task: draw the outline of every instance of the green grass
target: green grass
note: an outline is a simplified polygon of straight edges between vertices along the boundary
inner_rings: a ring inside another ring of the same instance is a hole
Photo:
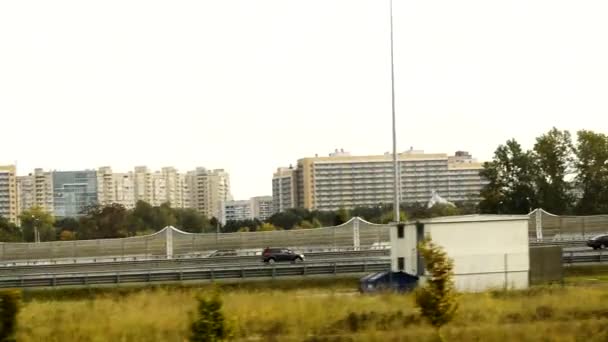
[[[194,285],[92,288],[25,291],[25,299],[19,316],[18,341],[186,341],[189,333],[189,325],[196,307],[196,297],[219,289],[224,303],[224,311],[234,329],[235,339],[242,341],[304,341],[308,342],[331,341],[437,341],[436,331],[418,315],[412,295],[387,294],[363,295],[356,292],[357,278],[329,278],[325,279],[250,282],[244,283],[223,283],[212,285]],[[524,291],[492,291],[475,294],[460,294],[459,309],[454,321],[442,328],[442,336],[449,341],[608,341],[608,287],[588,285],[575,280],[591,277],[606,277],[607,267],[567,269],[567,282],[577,286],[536,286]]]
[[[587,266],[581,266],[565,267],[564,270],[565,284],[595,284],[608,283],[608,265],[589,265]]]
[[[435,331],[419,317],[411,295],[386,294],[376,295],[360,295],[341,286],[328,288],[311,286],[305,289],[266,290],[259,287],[235,287],[222,289],[224,312],[230,320],[237,340],[286,341],[431,341],[436,338]],[[19,316],[18,341],[185,341],[196,305],[195,296],[209,294],[212,288],[151,288],[117,294],[110,292],[99,293],[89,298],[55,300],[41,297],[31,298],[25,303]],[[459,299],[460,308],[453,322],[444,328],[442,334],[449,341],[608,341],[608,291],[601,287],[556,287],[537,287],[524,291],[501,291],[476,294],[463,294]]]

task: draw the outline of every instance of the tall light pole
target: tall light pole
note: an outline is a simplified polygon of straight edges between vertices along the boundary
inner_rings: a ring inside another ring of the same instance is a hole
[[[391,90],[392,112],[392,128],[393,150],[394,191],[394,221],[398,223],[400,220],[400,199],[399,188],[400,184],[399,175],[399,170],[396,139],[396,127],[395,104],[394,65],[393,32],[393,1],[389,0],[390,10],[390,48],[391,70]]]

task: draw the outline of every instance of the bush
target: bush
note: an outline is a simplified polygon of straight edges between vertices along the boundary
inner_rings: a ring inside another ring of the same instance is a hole
[[[225,341],[230,338],[230,330],[221,309],[222,309],[222,303],[217,292],[209,299],[202,297],[198,298],[198,316],[195,321],[191,324],[191,332],[190,341],[195,342],[214,342]]]
[[[456,293],[453,278],[453,261],[447,257],[446,252],[439,246],[429,240],[425,240],[419,245],[419,249],[425,261],[428,272],[427,281],[425,286],[416,290],[416,304],[420,309],[423,316],[434,326],[438,328],[452,320],[457,310]]]
[[[20,290],[5,290],[0,292],[0,342],[16,341],[15,335],[17,324],[17,314],[19,310],[19,307],[21,296]]]

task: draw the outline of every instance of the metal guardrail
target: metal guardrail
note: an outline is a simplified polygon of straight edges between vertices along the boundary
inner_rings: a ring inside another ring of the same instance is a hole
[[[173,270],[136,271],[114,272],[94,272],[70,274],[42,275],[26,275],[15,277],[0,277],[0,288],[12,288],[74,286],[83,286],[113,284],[166,282],[187,281],[212,281],[218,279],[274,278],[290,276],[327,275],[348,274],[386,271],[390,269],[390,262],[385,260],[371,261],[344,262],[305,263],[292,265],[275,265],[271,266],[265,265],[240,267],[236,266],[220,267],[194,268]]]
[[[141,271],[149,271],[163,269],[170,269],[175,270],[195,267],[196,268],[224,266],[234,265],[239,266],[252,266],[262,265],[261,257],[216,257],[212,258],[182,259],[146,260],[122,262],[111,262],[82,264],[34,265],[0,267],[0,275],[7,276],[15,276],[29,274],[45,274],[52,275],[79,272],[120,272],[140,270]],[[306,262],[310,262],[331,261],[336,262],[341,261],[376,260],[389,257],[389,250],[369,250],[367,251],[333,252],[329,253],[315,253],[306,255]]]
[[[600,251],[583,251],[585,252],[577,251],[573,251],[569,252],[567,251],[563,252],[562,260],[564,265],[568,265],[586,263],[603,263],[608,262],[608,253],[598,250]]]

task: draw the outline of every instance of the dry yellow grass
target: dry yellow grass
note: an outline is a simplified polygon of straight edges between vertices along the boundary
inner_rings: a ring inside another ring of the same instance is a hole
[[[411,295],[361,295],[339,287],[299,290],[235,289],[223,292],[224,310],[235,329],[237,340],[285,341],[407,341],[411,340],[430,341],[437,339],[434,330],[417,316]],[[141,291],[119,296],[108,294],[99,295],[95,299],[63,300],[35,299],[25,303],[19,316],[18,341],[187,341],[191,316],[196,306],[195,297],[210,290],[191,288],[187,289],[158,289]],[[454,321],[442,329],[447,341],[608,341],[608,287],[568,287],[563,288],[537,288],[522,292],[467,294],[459,298],[460,308]]]

